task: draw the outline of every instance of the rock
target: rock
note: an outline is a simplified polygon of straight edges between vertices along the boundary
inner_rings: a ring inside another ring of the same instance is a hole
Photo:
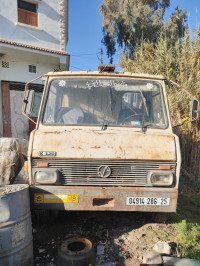
[[[137,266],[138,265],[139,266],[140,264],[139,260],[135,258],[129,258],[125,260],[124,263],[125,266]]]
[[[29,184],[28,173],[26,172],[24,172],[24,168],[23,166],[21,170],[14,181],[14,184]]]
[[[13,184],[14,181],[16,177],[22,168],[26,159],[28,147],[28,141],[24,139],[10,138],[0,138],[0,185]]]
[[[163,265],[165,266],[169,266],[173,265],[178,266],[196,266],[200,265],[200,260],[189,259],[185,258],[178,258],[166,256],[163,256]]]
[[[158,242],[154,245],[153,250],[161,254],[170,255],[171,253],[171,247],[168,243],[161,241]]]
[[[162,258],[160,254],[161,253],[159,253],[155,251],[150,251],[152,252],[149,252],[143,255],[143,264],[150,265],[162,265]]]

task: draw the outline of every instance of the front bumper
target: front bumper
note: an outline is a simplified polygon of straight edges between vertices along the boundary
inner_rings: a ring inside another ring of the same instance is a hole
[[[56,186],[31,186],[30,189],[31,209],[36,209],[63,210],[98,211],[130,211],[153,212],[176,212],[178,194],[178,190],[175,188],[142,187],[78,187]],[[127,197],[147,197],[170,198],[170,204],[167,206],[153,205],[127,205],[126,202]],[[71,200],[67,200],[67,195],[72,196]]]

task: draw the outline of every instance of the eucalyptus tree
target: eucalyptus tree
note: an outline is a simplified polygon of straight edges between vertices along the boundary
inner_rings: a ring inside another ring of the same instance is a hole
[[[130,56],[134,55],[136,45],[140,45],[144,41],[148,41],[155,44],[160,36],[161,32],[165,32],[165,26],[164,17],[165,11],[170,5],[170,0],[104,0],[102,5],[100,5],[100,10],[103,17],[103,39],[102,41],[106,47],[108,56],[112,64],[112,58],[116,51],[116,45],[123,49],[126,54]],[[169,21],[168,30],[169,32],[172,23],[176,20],[176,25],[184,25],[185,21],[182,10],[180,10],[174,13],[174,17]],[[176,33],[183,30],[175,27],[177,29]],[[183,21],[183,16],[184,18],[184,24]],[[178,19],[175,17],[178,16]]]

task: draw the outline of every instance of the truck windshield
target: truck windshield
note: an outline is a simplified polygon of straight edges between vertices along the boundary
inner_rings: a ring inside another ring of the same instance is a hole
[[[113,78],[97,77],[93,78],[72,77],[70,78],[57,78],[52,80],[50,84],[46,105],[44,112],[43,119],[43,124],[68,125],[95,125],[118,126],[141,127],[145,126],[157,128],[166,128],[168,123],[164,105],[161,85],[158,81],[141,80],[121,78]]]

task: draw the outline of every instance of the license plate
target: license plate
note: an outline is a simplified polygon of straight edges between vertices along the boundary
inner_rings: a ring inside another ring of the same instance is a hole
[[[160,206],[169,206],[170,202],[170,198],[162,197],[127,197],[126,200],[126,205],[138,205],[143,206],[141,205],[148,206],[148,205],[151,206],[155,206],[153,205]]]
[[[78,194],[46,194],[35,194],[34,197],[34,202],[37,203],[78,203]]]

